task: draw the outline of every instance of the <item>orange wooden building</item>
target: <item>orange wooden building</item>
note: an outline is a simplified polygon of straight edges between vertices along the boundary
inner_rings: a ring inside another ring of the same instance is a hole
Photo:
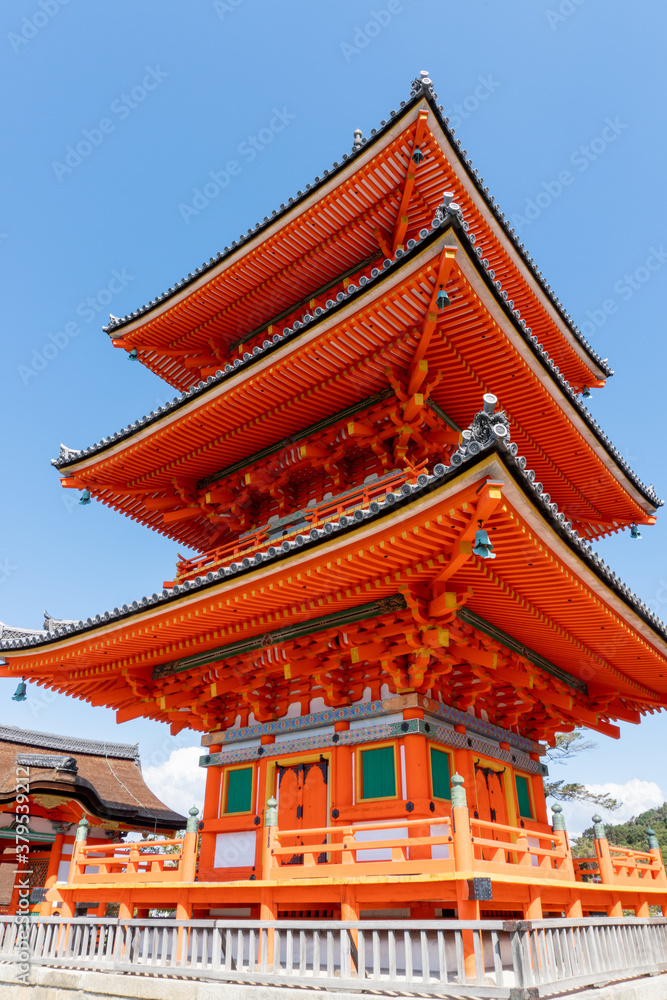
[[[176,873],[161,861],[109,852],[92,872],[82,830],[70,882],[58,890],[69,910],[86,894],[121,900],[123,914],[156,905],[178,907],[178,914],[391,914],[610,913],[667,904],[667,876],[655,842],[645,852],[611,851],[599,824],[595,858],[583,869],[571,854],[560,814],[547,816],[541,755],[557,734],[580,726],[618,737],[617,721],[636,722],[667,703],[667,630],[589,547],[596,538],[653,524],[660,499],[631,470],[581,402],[612,373],[583,338],[509,226],[445,120],[424,73],[400,107],[313,183],[161,297],[106,328],[113,345],[161,376],[180,393],[173,401],[86,449],[62,448],[55,462],[63,484],[195,550],[155,593],[37,636],[2,641],[3,675],[24,678],[116,710],[119,722],[142,716],[202,732],[207,780],[198,859],[193,816]]]

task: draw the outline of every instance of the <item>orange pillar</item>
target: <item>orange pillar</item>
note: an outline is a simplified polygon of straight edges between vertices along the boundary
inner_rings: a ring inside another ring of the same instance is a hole
[[[335,745],[332,754],[332,765],[331,786],[332,796],[332,825],[337,824],[337,818],[333,813],[348,809],[352,804],[352,747],[345,745]],[[334,725],[335,734],[349,730],[349,721],[337,721]]]
[[[184,839],[181,858],[180,873],[181,881],[186,882],[194,882],[197,868],[198,815],[198,810],[193,806],[189,811],[189,816],[186,826],[186,831]]]
[[[561,846],[565,848],[567,856],[563,867],[572,883],[576,882],[574,866],[564,819],[562,807],[558,802],[553,807],[553,819],[552,828],[557,846]],[[573,888],[565,905],[566,918],[575,919],[583,917],[583,911],[580,897],[577,890]]]
[[[592,817],[594,825],[595,849],[602,884],[612,888],[615,884],[615,875],[605,829],[600,816],[596,814]],[[618,893],[611,892],[612,903],[608,908],[608,916],[615,917],[622,917],[623,913],[622,903]]]
[[[457,904],[459,919],[468,920],[480,920],[480,906],[478,901],[469,899],[467,879],[473,877],[474,863],[469,813],[463,777],[455,773],[451,780],[452,825],[454,856],[455,860]],[[465,975],[466,979],[476,978],[476,964],[474,952],[474,931],[464,931],[462,935]]]
[[[220,791],[223,770],[221,766],[211,766],[206,769],[206,783],[202,819],[205,824],[207,820],[218,820],[220,813]],[[202,869],[213,867],[214,861],[216,836],[215,832],[202,832],[200,856]],[[214,744],[207,748],[209,755],[220,752],[222,744]]]
[[[68,884],[74,883],[76,871],[76,866],[81,849],[85,849],[87,842],[87,837],[90,825],[84,814],[78,824],[73,847],[68,876]]]
[[[541,775],[533,774],[530,778],[533,795],[536,821],[542,823],[548,823],[548,813],[546,799],[544,791],[544,780]],[[538,753],[530,753],[530,759],[538,763],[540,762],[540,757]]]
[[[341,901],[341,921],[355,922],[359,920],[359,909],[355,893],[353,887],[348,884],[344,886]],[[358,929],[351,929],[349,933],[352,950],[350,965],[350,971],[352,972],[357,969],[358,963],[356,959],[356,952],[358,945]]]
[[[404,797],[421,811],[430,797],[430,789],[427,741],[421,733],[413,733],[405,736],[402,741],[405,757],[406,787],[403,791]],[[430,859],[431,853],[430,846],[409,847],[410,860]],[[426,819],[424,826],[409,827],[409,838],[428,837],[430,833],[430,825]],[[423,721],[424,713],[421,709],[414,708],[405,710],[403,714],[406,721],[415,719]],[[409,812],[409,817],[413,814]]]
[[[278,814],[277,802],[275,798],[271,797],[267,800],[264,815],[264,820],[261,879],[266,881],[275,876],[272,849],[276,841]],[[260,920],[273,921],[277,920],[277,906],[271,885],[262,891],[260,901]],[[271,965],[274,960],[274,928],[268,928],[266,937],[267,965]]]
[[[49,889],[53,887],[57,880],[59,866],[61,859],[64,837],[64,833],[58,833],[55,837],[51,850],[45,881],[45,888]],[[46,899],[41,905],[39,912],[41,916],[47,916],[51,915],[52,909],[52,903]]]

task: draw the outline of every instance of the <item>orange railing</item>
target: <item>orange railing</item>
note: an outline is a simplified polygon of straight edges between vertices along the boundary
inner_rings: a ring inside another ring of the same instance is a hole
[[[197,832],[188,830],[183,837],[150,841],[88,845],[83,835],[75,841],[69,872],[68,885],[98,884],[122,881],[141,883],[194,881],[197,861]]]
[[[124,844],[97,845],[80,847],[71,874],[70,881],[74,883],[93,883],[112,882],[127,877],[137,881],[181,881],[184,837],[160,841],[136,842]],[[156,853],[168,847],[176,848],[172,853]]]
[[[224,563],[251,555],[260,548],[272,544],[279,546],[282,542],[334,518],[352,514],[356,510],[368,505],[374,499],[398,488],[410,478],[407,471],[396,471],[372,482],[344,492],[301,511],[299,524],[295,524],[293,517],[282,529],[280,524],[263,526],[212,550],[202,557],[178,560],[177,574],[175,582],[179,583],[216,570]]]
[[[291,878],[310,878],[316,875],[332,878],[348,875],[399,874],[455,871],[450,818],[432,816],[427,818],[356,823],[351,825],[291,830],[280,830],[276,827],[270,827],[263,876],[268,879]],[[445,827],[440,833],[408,836],[409,831],[417,827],[429,829],[434,826]],[[365,838],[364,834],[386,831],[387,836]],[[433,857],[434,848],[440,848],[440,857]]]
[[[474,861],[481,867],[514,864],[540,868],[540,877],[553,872],[562,873],[564,877],[572,877],[573,873],[572,860],[565,832],[556,830],[546,832],[531,828],[510,826],[496,822],[470,818]],[[486,837],[474,830],[489,832]]]
[[[667,883],[667,877],[661,854],[658,850],[647,852],[618,847],[609,844],[607,840],[595,840],[596,856],[573,859],[574,869],[577,880],[617,885],[636,885],[638,881],[650,882],[654,881]]]

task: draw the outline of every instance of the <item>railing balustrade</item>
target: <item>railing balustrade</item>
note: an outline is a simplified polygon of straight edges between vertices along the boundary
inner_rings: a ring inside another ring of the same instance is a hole
[[[349,871],[350,866],[362,865],[361,874],[370,874],[376,871],[386,872],[388,861],[394,870],[404,873],[454,870],[453,841],[450,830],[451,817],[434,815],[426,819],[362,822],[344,826],[335,826],[307,829],[285,830],[272,826],[269,844],[269,863],[263,877],[268,879],[285,878],[285,872],[280,859],[290,861],[296,854],[303,860],[298,864],[290,864],[290,878],[312,878],[314,866],[318,869],[317,874],[335,878]],[[444,828],[445,832],[423,836],[401,836],[400,832],[416,827]],[[431,847],[431,859],[410,860],[410,849]],[[387,835],[365,839],[364,833],[385,831]],[[433,848],[442,849],[434,859]],[[450,856],[444,857],[443,846]]]
[[[549,996],[584,985],[657,973],[667,969],[667,919],[593,918],[574,920],[504,921],[415,920],[410,922],[381,920],[339,921],[168,920],[160,919],[36,918],[29,922],[30,965],[223,981],[341,988],[466,997],[491,997],[512,1000]],[[0,917],[0,962],[17,962],[17,953],[25,948],[19,925],[12,917]],[[474,975],[466,975],[464,939],[472,937],[475,964]]]
[[[281,829],[277,826],[277,802],[271,798],[267,803],[260,878],[266,882],[288,879],[294,882],[313,877],[340,879],[354,877],[428,875],[467,873],[499,879],[508,874],[520,875],[523,883],[536,877],[544,881],[576,884],[595,883],[635,892],[625,905],[617,894],[612,900],[610,914],[620,916],[623,904],[644,918],[654,897],[645,891],[667,889],[667,874],[655,834],[649,830],[649,851],[638,851],[609,845],[601,820],[595,823],[595,858],[573,858],[560,812],[554,809],[554,828],[546,830],[472,818],[465,802],[462,778],[454,775],[451,811],[408,819],[378,820],[315,828]],[[87,820],[81,819],[66,884],[69,888],[125,882],[130,890],[135,885],[195,882],[197,859],[197,810],[192,810],[184,838],[119,844],[87,844]],[[73,914],[72,898],[66,899],[67,915]]]
[[[292,523],[292,517],[278,538],[273,538],[276,528],[268,524],[255,531],[251,531],[214,549],[202,557],[189,559],[180,559],[177,564],[177,573],[175,582],[179,583],[214,570],[231,558],[238,559],[254,554],[258,549],[274,543],[278,545],[306,529]],[[307,522],[309,530],[322,524],[330,519],[353,513],[355,509],[366,506],[370,501],[400,487],[410,477],[406,471],[397,471],[372,482],[353,489],[309,507],[303,508],[301,522]]]
[[[131,876],[138,881],[182,881],[183,854],[184,838],[173,838],[157,841],[146,841],[123,843],[86,845],[80,844],[74,863],[72,881],[76,883],[94,883],[117,882],[119,877]],[[175,848],[174,852],[162,853],[167,847]]]

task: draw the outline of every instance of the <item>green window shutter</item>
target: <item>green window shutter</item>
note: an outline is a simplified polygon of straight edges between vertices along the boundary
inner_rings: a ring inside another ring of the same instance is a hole
[[[364,799],[394,796],[396,792],[395,765],[393,746],[361,751],[361,774],[362,782],[361,798]]]
[[[521,775],[515,775],[515,782],[520,816],[532,818],[532,811],[528,783],[528,779]]]
[[[250,812],[252,805],[252,793],[253,767],[248,768],[229,770],[227,777],[227,787],[225,809],[225,813]]]
[[[447,753],[432,747],[430,751],[432,782],[432,793],[434,797],[450,800],[451,796],[450,779],[449,756]]]

